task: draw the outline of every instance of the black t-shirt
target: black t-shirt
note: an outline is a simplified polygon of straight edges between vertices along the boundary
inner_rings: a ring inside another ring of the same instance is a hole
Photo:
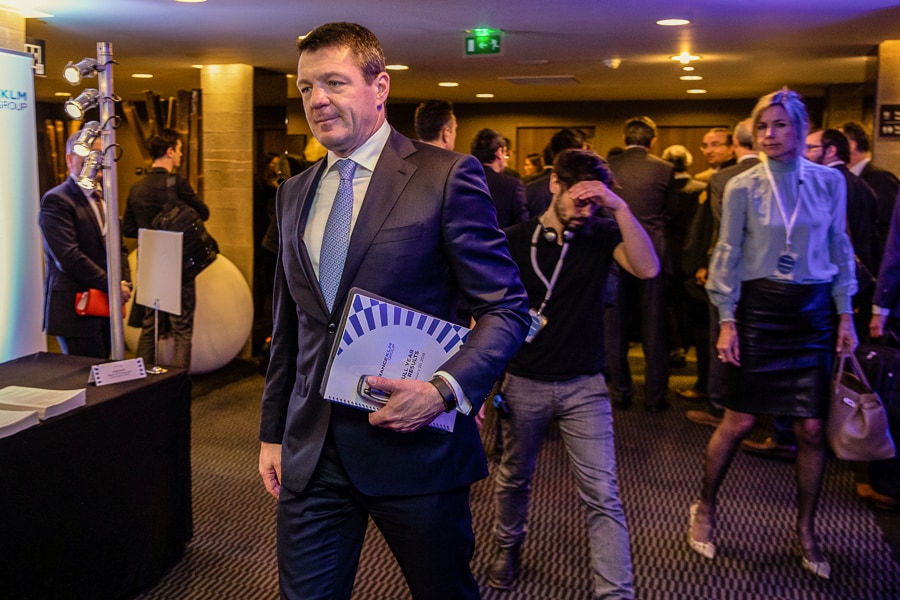
[[[608,272],[613,259],[613,251],[623,239],[615,220],[601,217],[577,233],[572,240],[550,300],[543,311],[548,323],[530,343],[525,343],[510,362],[506,370],[514,375],[547,381],[562,381],[585,375],[597,374],[605,368],[604,335],[604,294]],[[533,269],[531,258],[531,241],[538,222],[536,218],[510,227],[505,230],[513,258],[519,266],[521,278],[529,297],[529,306],[536,310],[541,306],[547,288]],[[546,280],[550,281],[563,247],[547,241],[539,234],[536,246],[537,262]]]

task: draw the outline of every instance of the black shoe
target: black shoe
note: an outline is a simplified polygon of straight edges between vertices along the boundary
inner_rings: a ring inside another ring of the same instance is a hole
[[[514,586],[519,573],[520,563],[520,546],[516,545],[509,548],[501,548],[490,567],[488,574],[488,584],[491,588],[499,590],[509,590]]]
[[[686,356],[684,350],[680,349],[676,349],[668,353],[667,360],[668,366],[672,368],[681,368],[686,366],[687,362]]]

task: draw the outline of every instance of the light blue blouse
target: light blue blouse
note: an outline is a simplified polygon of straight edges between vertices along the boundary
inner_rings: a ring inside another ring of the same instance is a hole
[[[767,161],[784,205],[784,212],[789,222],[797,202],[798,189],[800,206],[791,237],[791,252],[795,257],[793,270],[787,275],[776,272],[778,262],[786,247],[786,227],[763,162],[729,180],[724,191],[722,220],[718,240],[711,259],[706,287],[711,301],[718,309],[720,322],[735,320],[734,309],[740,297],[742,281],[766,278],[801,284],[831,282],[832,294],[839,313],[852,313],[851,299],[857,290],[853,250],[846,229],[846,183],[839,171],[800,158],[786,162],[774,161],[761,156],[761,160]]]

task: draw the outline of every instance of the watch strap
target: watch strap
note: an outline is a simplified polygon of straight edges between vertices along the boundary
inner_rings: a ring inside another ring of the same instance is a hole
[[[445,412],[449,412],[456,409],[458,404],[455,394],[448,382],[441,377],[436,375],[429,381],[437,390],[443,401],[445,408]]]

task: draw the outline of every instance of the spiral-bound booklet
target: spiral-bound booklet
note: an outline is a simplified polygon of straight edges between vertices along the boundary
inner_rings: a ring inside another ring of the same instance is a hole
[[[388,397],[378,390],[369,389],[364,377],[372,375],[395,379],[430,379],[446,360],[465,342],[469,329],[396,303],[358,288],[353,288],[342,319],[341,327],[332,349],[323,387],[323,396],[328,400],[370,411],[378,410],[388,401]],[[452,433],[457,410],[440,415],[428,426]]]

